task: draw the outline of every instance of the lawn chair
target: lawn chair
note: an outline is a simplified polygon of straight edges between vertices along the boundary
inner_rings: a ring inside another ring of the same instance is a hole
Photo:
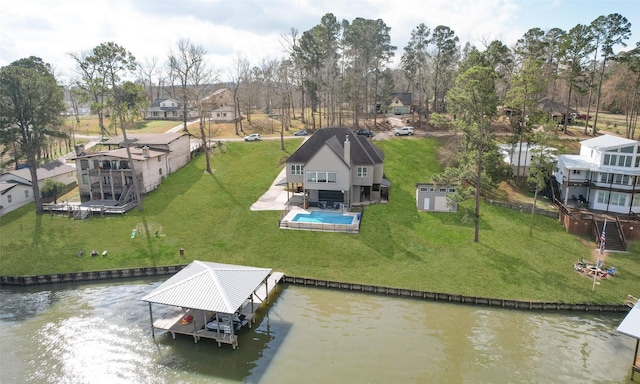
[[[583,257],[580,257],[579,262],[576,264],[583,268],[586,268],[587,267],[587,263],[585,262]]]
[[[616,267],[610,267],[612,268],[607,268],[606,271],[608,275],[614,275],[616,273],[617,269]]]

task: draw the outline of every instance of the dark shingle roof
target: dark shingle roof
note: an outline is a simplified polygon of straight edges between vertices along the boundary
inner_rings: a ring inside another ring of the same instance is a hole
[[[349,166],[354,165],[365,165],[382,163],[384,159],[384,155],[382,151],[363,136],[355,135],[352,131],[347,128],[324,128],[319,130],[311,136],[287,159],[286,163],[306,163],[325,145],[335,152],[337,156],[344,160],[344,143],[347,135],[351,144],[351,157],[350,161],[345,161]]]

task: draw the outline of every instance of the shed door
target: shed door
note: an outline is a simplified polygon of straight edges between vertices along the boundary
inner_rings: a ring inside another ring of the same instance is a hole
[[[447,201],[446,196],[436,196],[435,201],[435,206],[434,210],[437,211],[447,211],[451,210],[447,206]]]
[[[429,209],[430,211],[430,199],[431,198],[427,197],[425,199],[424,197],[424,202],[423,209],[428,211]]]

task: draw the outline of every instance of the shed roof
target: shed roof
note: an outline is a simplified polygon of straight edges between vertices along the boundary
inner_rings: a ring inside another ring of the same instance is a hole
[[[170,278],[164,283],[141,299],[148,302],[223,313],[233,313],[240,308],[244,302],[262,283],[271,273],[271,269],[207,262],[196,260]]]
[[[621,333],[632,337],[640,340],[640,302],[639,300],[626,316],[620,324],[616,330]]]

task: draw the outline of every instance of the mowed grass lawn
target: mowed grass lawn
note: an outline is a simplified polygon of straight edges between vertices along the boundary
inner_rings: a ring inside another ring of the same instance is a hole
[[[591,259],[595,243],[571,235],[554,219],[536,216],[533,236],[528,235],[531,215],[483,204],[479,243],[473,243],[473,222],[465,219],[465,210],[472,209],[473,201],[464,202],[458,213],[418,213],[415,206],[415,183],[428,181],[433,173],[440,171],[436,156],[437,142],[432,139],[401,138],[376,142],[385,152],[385,174],[392,184],[389,203],[365,208],[360,234],[321,233],[278,229],[279,211],[254,212],[249,208],[268,188],[282,168],[284,161],[302,141],[298,139],[286,140],[286,152],[280,151],[279,141],[229,143],[226,152],[212,157],[213,176],[204,172],[204,158],[200,156],[178,172],[169,176],[162,185],[145,199],[143,213],[134,210],[122,216],[94,217],[83,221],[48,215],[36,217],[30,205],[0,218],[0,274],[13,276],[180,264],[201,260],[272,268],[296,276],[476,296],[538,301],[619,303],[629,294],[640,295],[640,248],[634,244],[630,252],[610,254],[606,265],[617,266],[619,272],[612,278],[604,281],[592,292],[592,280],[574,273],[573,264],[581,257]],[[131,238],[132,229],[146,226],[150,229],[150,234]],[[108,250],[108,257],[91,257],[88,252]],[[179,248],[184,248],[185,256],[179,256]],[[76,257],[81,249],[86,253],[83,257]],[[154,237],[154,231],[159,228],[159,237]]]

